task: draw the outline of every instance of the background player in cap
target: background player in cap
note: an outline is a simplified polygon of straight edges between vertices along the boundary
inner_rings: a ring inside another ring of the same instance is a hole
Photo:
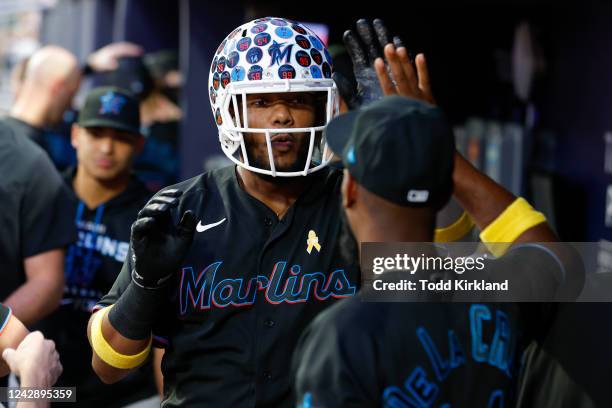
[[[139,103],[129,92],[115,87],[99,87],[90,91],[79,114],[78,121],[72,128],[72,145],[76,150],[77,166],[64,172],[64,180],[74,194],[73,219],[79,234],[78,241],[68,247],[65,262],[65,285],[63,298],[59,310],[43,322],[44,333],[55,341],[63,359],[64,371],[58,382],[62,386],[77,386],[79,403],[89,406],[120,406],[155,395],[155,389],[151,368],[138,370],[126,381],[110,388],[101,383],[91,370],[89,358],[90,348],[86,338],[82,334],[86,329],[92,308],[111,287],[119,273],[128,253],[130,230],[130,225],[136,220],[138,212],[152,195],[132,173],[132,165],[135,158],[142,149],[145,139],[140,133]]]

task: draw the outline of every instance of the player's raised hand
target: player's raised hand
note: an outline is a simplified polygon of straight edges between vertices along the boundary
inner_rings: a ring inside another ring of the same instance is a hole
[[[344,34],[343,40],[353,63],[353,68],[358,89],[353,88],[348,80],[338,73],[334,73],[333,77],[341,95],[351,110],[381,98],[385,95],[397,94],[425,101],[433,104],[434,100],[429,83],[429,77],[424,55],[418,54],[416,60],[416,71],[410,59],[407,50],[399,37],[394,37],[392,43],[385,24],[379,19],[375,19],[371,25],[367,20],[361,19],[356,23],[357,33],[347,30]]]
[[[374,65],[378,79],[384,95],[392,95],[396,94],[435,104],[431,89],[428,71],[425,56],[421,53],[417,55],[413,64],[409,57],[407,49],[402,43],[399,37],[394,37],[394,44],[388,43],[384,48],[385,61],[381,57],[374,61]]]
[[[131,234],[132,263],[133,267],[132,274],[133,281],[138,285],[145,288],[158,288],[166,282],[179,267],[192,242],[196,224],[196,220],[192,210],[184,212],[178,225],[174,225],[169,211],[178,205],[182,192],[175,189],[169,189],[155,196],[139,213],[137,221],[132,225]]]

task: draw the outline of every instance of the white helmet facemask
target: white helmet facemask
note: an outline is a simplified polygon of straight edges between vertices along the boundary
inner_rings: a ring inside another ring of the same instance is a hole
[[[283,177],[304,176],[321,169],[328,164],[333,155],[325,140],[323,131],[327,123],[339,113],[339,102],[337,89],[331,77],[332,70],[331,59],[321,40],[304,25],[282,18],[261,18],[245,24],[237,28],[221,43],[214,57],[209,78],[209,94],[214,116],[218,127],[221,146],[225,155],[238,165],[256,173]],[[314,108],[324,112],[324,123],[315,123],[315,126],[299,128],[257,128],[249,127],[247,96],[253,94],[291,93],[298,92],[322,93],[324,106]],[[308,154],[295,171],[278,171],[274,158],[272,140],[275,134],[296,134],[305,134],[308,139]],[[265,135],[269,168],[258,167],[249,157],[244,138],[244,133],[255,133]]]

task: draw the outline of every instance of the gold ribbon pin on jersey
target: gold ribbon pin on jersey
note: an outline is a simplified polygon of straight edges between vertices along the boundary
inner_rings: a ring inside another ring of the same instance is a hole
[[[307,244],[308,245],[307,250],[307,251],[309,255],[312,251],[313,247],[317,249],[317,252],[320,252],[321,248],[321,246],[318,241],[318,238],[314,230],[310,230],[308,234]]]

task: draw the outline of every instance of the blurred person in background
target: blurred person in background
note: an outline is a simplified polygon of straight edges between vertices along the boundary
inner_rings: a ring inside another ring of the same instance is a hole
[[[181,77],[178,67],[178,58],[175,50],[163,50],[140,57],[126,57],[119,59],[117,69],[102,75],[101,83],[112,86],[116,86],[129,90],[140,100],[141,122],[142,132],[146,139],[143,151],[136,162],[134,168],[139,176],[152,191],[156,191],[165,186],[175,183],[178,179],[179,164],[178,157],[178,143],[179,122],[182,117],[182,112],[178,105],[178,100],[181,81]]]
[[[65,274],[66,284],[62,301],[59,310],[43,322],[43,332],[56,342],[58,350],[63,357],[64,372],[59,381],[60,386],[77,386],[79,403],[91,407],[106,407],[121,406],[155,396],[156,392],[152,369],[150,364],[137,370],[126,382],[108,386],[104,385],[92,371],[89,358],[90,348],[86,337],[82,334],[86,329],[91,309],[110,288],[115,280],[128,253],[130,226],[151,195],[142,182],[132,174],[132,164],[144,145],[144,138],[140,132],[139,104],[137,99],[127,91],[114,87],[98,87],[89,92],[76,124],[72,128],[71,141],[77,155],[77,167],[68,169],[64,174],[64,180],[74,194],[74,219],[78,233],[78,241],[69,246],[65,260]],[[155,399],[151,405],[159,405],[159,399]]]
[[[124,42],[110,43],[90,54],[82,64],[71,52],[58,46],[45,46],[31,56],[20,61],[13,69],[11,76],[11,87],[15,101],[9,115],[11,124],[21,129],[47,152],[58,169],[63,170],[76,162],[70,142],[70,129],[76,117],[76,112],[72,107],[72,100],[79,88],[83,77],[90,74],[111,71],[117,68],[119,57],[142,55],[142,48],[135,44]],[[29,63],[33,60],[34,64]]]

